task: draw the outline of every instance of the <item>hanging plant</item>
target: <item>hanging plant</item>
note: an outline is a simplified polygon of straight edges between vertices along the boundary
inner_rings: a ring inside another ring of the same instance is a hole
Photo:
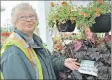
[[[109,32],[111,28],[111,13],[110,15],[111,11],[111,2],[109,1],[105,1],[101,0],[100,2],[98,1],[93,1],[89,3],[86,7],[80,6],[79,10],[79,14],[78,14],[76,22],[78,27],[78,28],[83,27],[84,27],[83,30],[85,27],[89,27],[91,30],[91,31],[95,32],[95,30],[92,28],[97,28],[97,31],[96,32]],[[101,27],[101,28],[98,27],[102,26]]]
[[[74,9],[74,4],[73,6],[71,2],[63,1],[62,2],[58,4],[51,2],[51,10],[49,15],[48,16],[48,22],[49,28],[54,28],[55,26],[59,28],[57,29],[61,32],[70,32],[74,31],[76,23],[76,19],[78,12],[78,11]]]

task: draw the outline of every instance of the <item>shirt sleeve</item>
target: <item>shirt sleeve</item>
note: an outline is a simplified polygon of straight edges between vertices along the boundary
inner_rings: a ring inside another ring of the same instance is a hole
[[[67,68],[64,66],[64,62],[66,58],[67,57],[62,56],[58,56],[52,55],[51,54],[48,49],[48,52],[50,56],[54,70],[55,71],[63,71]]]

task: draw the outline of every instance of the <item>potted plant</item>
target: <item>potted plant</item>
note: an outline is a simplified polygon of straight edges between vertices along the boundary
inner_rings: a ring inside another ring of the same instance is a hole
[[[65,1],[67,2],[63,1],[60,3],[55,3],[51,2],[51,11],[49,15],[48,16],[48,23],[49,27],[54,28],[56,26],[59,31],[62,32],[70,32],[74,31],[76,23],[76,17],[78,13],[77,10],[74,9],[74,7],[70,1],[69,2]]]
[[[90,28],[92,32],[109,32],[111,28],[111,2],[109,1],[105,1],[99,0],[101,1],[93,1],[89,3],[86,7],[80,6],[80,8],[79,13],[77,18],[78,18],[76,22],[77,22],[78,27],[81,27],[82,30],[82,28],[85,29],[85,27],[89,27]]]

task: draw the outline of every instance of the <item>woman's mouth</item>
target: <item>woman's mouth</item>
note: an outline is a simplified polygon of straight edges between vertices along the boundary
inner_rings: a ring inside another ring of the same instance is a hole
[[[31,24],[26,25],[29,27],[30,27],[34,26]]]

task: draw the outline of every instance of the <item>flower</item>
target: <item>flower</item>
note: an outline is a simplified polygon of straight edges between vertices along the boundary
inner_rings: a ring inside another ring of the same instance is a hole
[[[80,6],[79,9],[79,14],[77,15],[76,24],[77,22],[77,27],[80,28],[85,27],[82,29],[85,29],[87,27],[92,27],[92,24],[96,23],[95,20],[96,17],[98,17],[103,14],[111,13],[111,2],[109,1],[97,0],[99,1],[91,1],[86,7]]]
[[[102,4],[102,0],[96,0],[100,3],[98,4]]]
[[[53,27],[52,28],[58,23],[58,24],[62,23],[62,24],[66,23],[67,20],[69,20],[73,23],[74,23],[76,19],[76,15],[78,14],[76,10],[75,11],[74,7],[71,2],[63,1],[60,3],[55,3],[51,2],[50,5],[51,3],[51,10],[48,16],[48,23],[49,27]]]
[[[54,5],[53,1],[52,3],[51,1],[51,7],[55,6]]]
[[[53,45],[54,51],[58,52],[59,51],[64,49],[64,46],[63,46],[61,38],[59,36],[55,36],[53,39]]]
[[[64,1],[60,3],[63,5],[67,5],[67,2]]]

